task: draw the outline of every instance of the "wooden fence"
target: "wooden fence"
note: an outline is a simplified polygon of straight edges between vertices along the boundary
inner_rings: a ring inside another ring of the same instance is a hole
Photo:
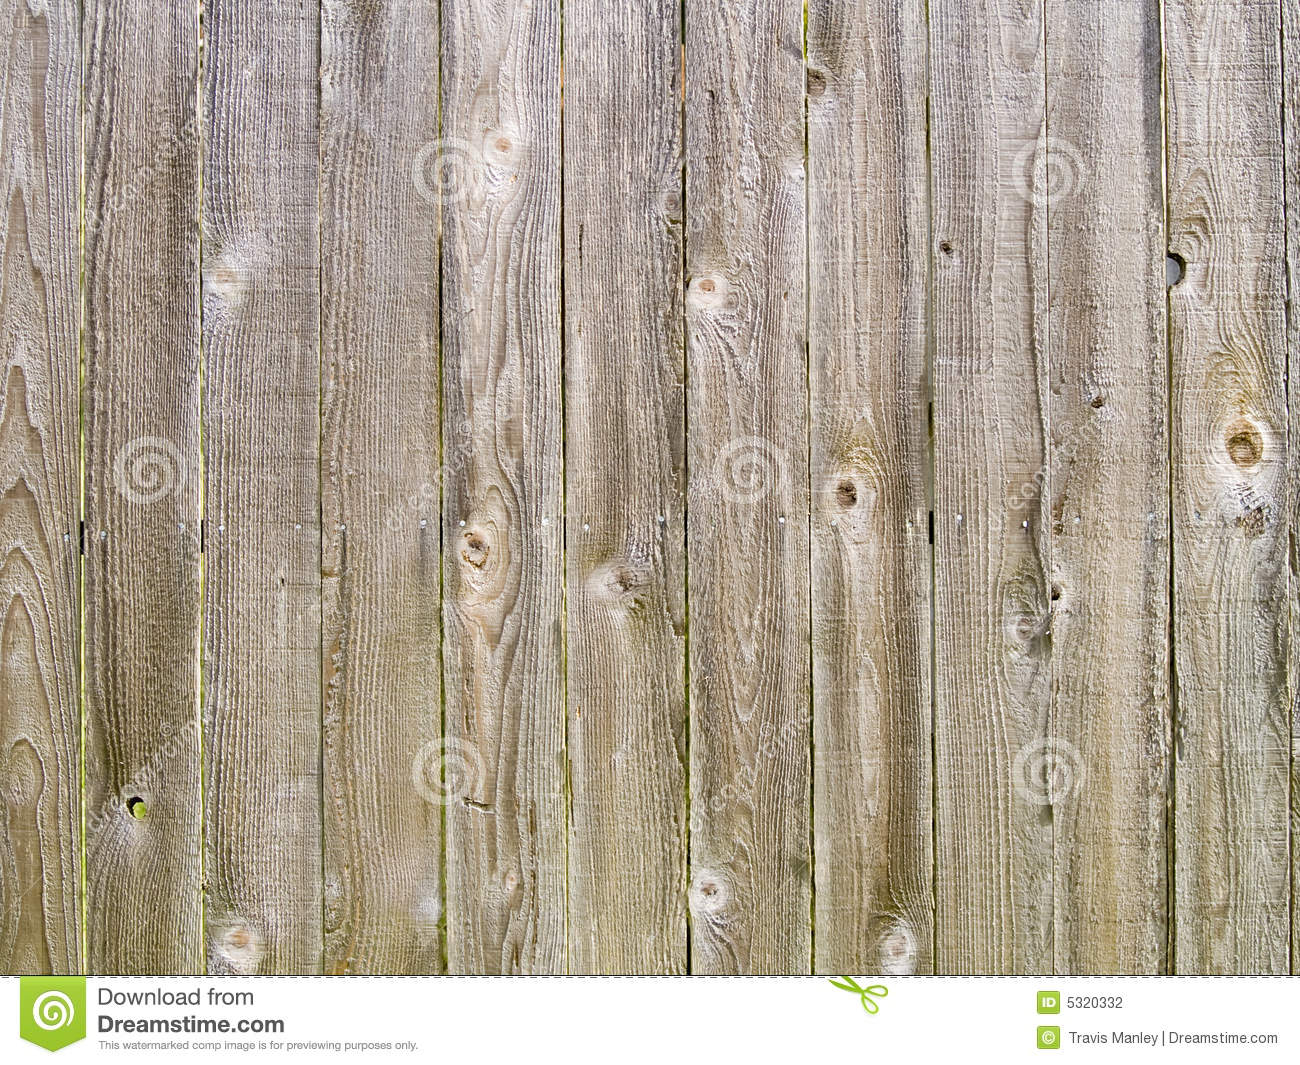
[[[1296,904],[1296,529],[1288,360],[1300,358],[1300,315],[1287,315],[1300,241],[1300,0],[808,0],[517,0],[0,0],[0,970],[11,972],[1284,972],[1300,968]]]

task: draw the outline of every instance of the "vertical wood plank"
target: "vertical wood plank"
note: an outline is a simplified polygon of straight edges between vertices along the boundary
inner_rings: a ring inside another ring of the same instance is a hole
[[[572,0],[565,6],[565,230],[568,726],[572,812],[569,828],[570,970],[580,972],[681,973],[686,968],[686,797],[684,431],[682,288],[681,21],[678,0],[658,0],[636,8]]]
[[[325,911],[327,972],[436,973],[442,964],[439,616],[439,450],[437,205],[425,197],[415,173],[422,147],[437,140],[438,6],[435,0],[389,0],[370,6],[327,0],[322,6],[321,181],[323,439],[322,443]]]
[[[745,3],[690,0],[686,5],[687,321],[691,746],[691,861],[692,971],[707,973],[806,972],[811,964],[810,758],[807,368],[805,346],[805,237],[803,4],[790,0]]]
[[[931,568],[928,523],[928,181],[926,147],[926,29],[924,5],[910,0],[817,0],[808,7],[809,327],[811,428],[814,795],[816,862],[816,971],[926,972],[932,965],[933,907],[930,594]]]
[[[1159,21],[1147,3],[1052,0],[1047,4],[1047,133],[1041,143],[1048,231],[1048,345],[1051,369],[1050,429],[1052,706],[1051,739],[1044,763],[1054,839],[1055,971],[1067,973],[1152,973],[1165,971],[1167,944],[1166,809],[1169,771],[1168,518],[1167,364],[1162,174],[1163,145]]]
[[[0,2],[6,45],[0,57],[0,781],[0,974],[81,972],[81,723],[79,706],[80,622],[79,234],[81,17],[78,4],[63,0],[36,8],[19,0]]]
[[[202,969],[200,740],[197,716],[201,490],[200,470],[198,12],[184,5],[125,5],[89,0],[84,7],[85,69],[85,296],[85,796],[88,968],[97,973],[187,973]]]
[[[319,468],[319,273],[317,224],[319,11],[316,5],[252,5],[233,0],[212,0],[206,5],[203,173],[203,264],[204,420],[207,519],[204,624],[207,965],[215,973],[310,973],[320,969],[322,956],[320,720],[321,573]]]
[[[446,479],[444,495],[444,793],[446,797],[448,966],[454,973],[560,972],[564,969],[566,841],[564,779],[561,301],[560,19],[557,0],[530,3],[444,4],[442,32],[442,137],[430,171],[442,205],[442,328]]]
[[[1289,879],[1290,698],[1287,672],[1288,570],[1286,350],[1279,4],[1274,0],[1207,3],[1171,0],[1165,4],[1169,246],[1186,261],[1185,278],[1169,292],[1171,370],[1176,714],[1174,952],[1179,973],[1276,973],[1288,971],[1290,930]]]
[[[1300,430],[1300,0],[1283,0],[1282,42],[1283,136],[1285,148],[1285,197],[1287,234],[1288,370],[1288,433],[1291,441]],[[1291,754],[1291,974],[1300,974],[1300,849],[1295,842],[1300,835],[1300,716],[1297,710],[1296,676],[1300,674],[1300,640],[1295,639],[1300,618],[1300,582],[1293,576],[1300,571],[1300,545],[1293,533],[1288,537],[1289,607],[1291,614],[1288,627],[1290,672]],[[1288,455],[1289,497],[1288,509],[1292,531],[1300,525],[1300,458],[1292,447]]]
[[[1047,406],[1045,213],[1040,195],[1045,178],[1043,6],[1029,0],[1008,4],[938,0],[930,4],[934,443],[936,870],[935,968],[942,973],[1047,972],[1052,968],[1052,827],[1049,801],[1032,770],[1050,756],[1050,517],[1047,504]]]

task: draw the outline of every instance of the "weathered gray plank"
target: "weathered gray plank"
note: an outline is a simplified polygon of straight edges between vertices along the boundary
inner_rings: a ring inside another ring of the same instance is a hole
[[[931,2],[931,91],[935,617],[936,901],[935,969],[945,973],[1050,971],[1052,963],[1052,823],[1041,784],[1025,775],[1050,754],[1051,528],[1045,484],[1047,413],[1045,210],[1038,193],[1044,182],[1044,66],[1041,4]]]
[[[926,29],[924,4],[913,0],[817,0],[808,6],[809,328],[811,425],[812,575],[817,972],[926,972],[932,965],[933,907],[930,594],[931,568],[928,522],[929,435],[927,426],[928,216],[926,137]]]
[[[322,445],[324,738],[325,969],[332,972],[427,973],[441,969],[441,870],[439,610],[439,432],[437,264],[437,204],[424,197],[414,175],[421,148],[437,139],[437,0],[388,0],[365,8],[343,0],[325,0],[322,11],[321,188],[323,439]]]
[[[589,0],[565,4],[565,232],[568,731],[572,812],[569,828],[570,971],[678,973],[686,970],[686,797],[684,427],[682,303],[681,36],[678,0],[623,7]]]
[[[1047,122],[1038,149],[1046,164],[1042,192],[1048,224],[1048,349],[1052,383],[1048,416],[1050,447],[1052,714],[1045,764],[1054,842],[1054,971],[1066,973],[1164,972],[1167,952],[1166,808],[1169,776],[1168,509],[1167,365],[1159,22],[1145,1],[1052,0],[1046,6]]]
[[[1285,197],[1287,234],[1288,358],[1288,438],[1293,441],[1300,430],[1300,342],[1300,224],[1300,0],[1283,0],[1282,41],[1283,138],[1285,147]],[[1296,933],[1300,923],[1300,848],[1295,844],[1300,831],[1300,762],[1295,753],[1300,750],[1300,716],[1296,704],[1296,678],[1300,673],[1300,642],[1295,638],[1300,617],[1300,582],[1292,578],[1289,583],[1289,625],[1291,744],[1291,974],[1300,974],[1300,937]],[[1293,446],[1288,453],[1289,494],[1288,512],[1292,531],[1300,525],[1297,509],[1300,505],[1300,457]],[[1300,544],[1292,533],[1288,538],[1289,574],[1300,572]]]
[[[1165,6],[1169,247],[1186,261],[1186,276],[1169,293],[1174,569],[1173,575],[1176,700],[1174,963],[1180,973],[1273,973],[1289,969],[1289,880],[1290,695],[1287,673],[1288,569],[1286,358],[1279,6],[1271,0],[1206,3],[1171,0]]]
[[[237,0],[210,0],[204,11],[203,276],[204,426],[207,518],[204,620],[204,736],[208,970],[214,972],[261,973],[310,972],[320,969],[322,953],[320,737],[321,677],[317,180],[318,9],[314,6],[245,4]]]
[[[437,5],[436,0],[207,5],[206,151],[200,161],[198,7],[85,4],[86,797],[77,796],[77,176],[81,15],[73,5],[0,2],[8,43],[0,69],[0,710],[0,970],[192,971],[203,966],[203,829],[207,823],[208,966],[215,971],[437,971],[466,971],[683,971],[688,904],[698,972],[807,971],[811,874],[815,868],[818,970],[1279,972],[1295,966],[1297,773],[1290,617],[1297,599],[1286,366],[1300,348],[1284,270],[1300,239],[1300,154],[1300,0],[1172,0],[1165,6],[1085,0],[812,0],[805,100],[801,5],[786,0],[678,5],[568,3],[565,158],[560,160],[560,2]],[[1167,132],[1169,246],[1188,261],[1186,280],[1162,292],[1161,143]],[[89,959],[80,958],[80,801],[85,801]],[[1168,126],[1161,130],[1159,33],[1164,32]],[[199,166],[205,179],[200,359]],[[206,736],[199,742],[200,659],[206,672]],[[682,683],[689,612],[692,716]],[[450,862],[441,900],[443,805]],[[452,475],[440,501],[440,448]]]
[[[454,972],[559,972],[565,965],[565,845],[563,649],[563,511],[561,402],[560,21],[557,0],[532,3],[442,6],[442,140],[428,165],[443,208],[442,311],[445,481],[443,511],[445,754],[448,966]]]
[[[1287,440],[1294,440],[1300,429],[1300,319],[1300,296],[1295,287],[1300,284],[1300,0],[1282,0],[1282,138],[1286,153],[1286,164],[1287,284]],[[1297,623],[1300,619],[1300,582],[1291,577],[1289,604],[1291,615],[1288,631],[1291,672],[1291,974],[1300,974],[1300,937],[1295,934],[1300,922],[1300,847],[1296,847],[1296,838],[1300,831],[1300,759],[1295,758],[1300,746],[1300,715],[1296,709],[1296,676],[1300,674],[1300,641],[1296,640]],[[1292,532],[1300,523],[1296,508],[1300,506],[1300,457],[1293,446],[1287,453],[1288,505]],[[1293,531],[1288,538],[1287,560],[1291,575],[1300,572],[1300,548]]]
[[[154,4],[129,6],[90,0],[84,9],[85,203],[84,461],[85,465],[85,794],[88,968],[94,972],[186,973],[202,969],[201,817],[198,714],[201,478],[200,470],[198,24],[195,10]]]
[[[686,4],[687,322],[690,625],[692,969],[704,973],[806,972],[811,964],[810,889],[809,627],[807,370],[805,348],[805,239],[803,5],[795,0],[732,3],[692,0]]]
[[[80,63],[80,8],[70,0],[56,0],[39,8],[18,0],[2,0],[0,18],[8,36],[0,61],[0,781],[0,973],[73,973],[81,971],[81,805],[79,477],[79,189],[81,154]]]

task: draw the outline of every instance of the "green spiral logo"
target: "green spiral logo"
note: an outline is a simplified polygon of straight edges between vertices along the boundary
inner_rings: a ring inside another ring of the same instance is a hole
[[[23,977],[21,981],[20,996],[19,1035],[25,1040],[49,1050],[54,1051],[84,1038],[86,1033],[85,1006],[85,977]]]

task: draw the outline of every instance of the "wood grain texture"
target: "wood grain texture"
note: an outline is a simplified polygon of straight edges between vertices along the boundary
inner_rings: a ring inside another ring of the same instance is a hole
[[[1032,770],[1050,756],[1051,544],[1048,503],[1045,203],[1043,22],[1041,4],[969,4],[938,0],[930,5],[933,340],[936,897],[935,969],[945,973],[1049,972],[1052,965],[1052,824],[1050,803]]]
[[[686,4],[687,326],[690,622],[690,733],[692,970],[705,973],[808,972],[811,962],[809,542],[807,376],[805,341],[805,221],[803,7],[792,0],[744,3],[691,0]]]
[[[1169,247],[1187,262],[1184,279],[1169,292],[1173,511],[1176,708],[1174,962],[1179,973],[1279,973],[1290,967],[1289,842],[1290,700],[1287,670],[1289,537],[1283,189],[1278,3],[1256,0],[1220,3],[1172,1],[1165,6]]]
[[[324,740],[325,968],[329,972],[430,973],[442,966],[442,813],[436,776],[440,767],[439,552],[438,212],[413,175],[421,147],[437,139],[438,5],[434,0],[389,0],[370,6],[327,0],[322,7],[321,184],[323,439],[322,447]]]
[[[1300,157],[1300,0],[1282,0],[1282,43],[1283,137],[1285,148],[1285,196],[1287,237],[1288,417],[1288,436],[1292,441],[1300,431],[1300,339]],[[1291,722],[1291,954],[1291,974],[1300,975],[1300,848],[1296,842],[1300,834],[1300,712],[1297,708],[1297,678],[1300,674],[1300,587],[1300,545],[1293,531],[1300,527],[1300,456],[1293,446],[1288,452],[1289,508],[1292,534],[1288,536],[1290,704]]]
[[[569,829],[570,972],[681,973],[687,965],[684,446],[682,290],[681,13],[676,0],[620,7],[589,0],[565,4],[565,239],[568,730],[572,805]]]
[[[209,0],[204,13],[203,274],[204,422],[207,521],[204,617],[204,708],[206,947],[208,971],[219,973],[311,973],[322,965],[320,436],[319,413],[319,267],[317,226],[319,11],[315,5],[268,5]]]
[[[1047,122],[1039,147],[1044,161],[1043,199],[1047,215],[1050,490],[1052,698],[1047,770],[1054,848],[1054,971],[1064,973],[1148,973],[1165,971],[1167,956],[1167,810],[1170,748],[1168,610],[1169,575],[1167,389],[1159,24],[1142,1],[1050,0],[1046,8]]]
[[[557,0],[444,5],[442,29],[442,137],[434,167],[442,210],[443,402],[447,472],[444,495],[444,775],[446,810],[448,964],[451,971],[473,973],[562,972],[565,965],[565,886],[566,860],[561,359],[560,20]]]
[[[203,969],[201,860],[202,806],[198,719],[201,479],[200,463],[199,150],[198,100],[199,38],[197,10],[165,5],[128,5],[89,0],[84,8],[85,188],[84,286],[85,640],[85,777],[87,965],[95,973],[191,973]]]
[[[533,0],[136,3],[0,0],[0,972],[200,973],[1277,973],[1300,970],[1299,580],[1300,460],[1291,444],[1300,356],[1300,0]],[[1165,288],[1166,248],[1186,272]]]
[[[924,5],[913,0],[819,0],[808,5],[809,329],[811,429],[814,800],[816,863],[816,971],[926,972],[932,967],[933,897],[930,641],[931,568],[928,509],[928,181],[926,147],[926,30]]]
[[[0,1],[0,25],[7,37],[0,55],[0,803],[0,974],[77,973],[82,966],[80,638],[79,333],[79,192],[81,145],[80,70],[80,10],[74,2],[56,2],[37,8],[18,0]]]

